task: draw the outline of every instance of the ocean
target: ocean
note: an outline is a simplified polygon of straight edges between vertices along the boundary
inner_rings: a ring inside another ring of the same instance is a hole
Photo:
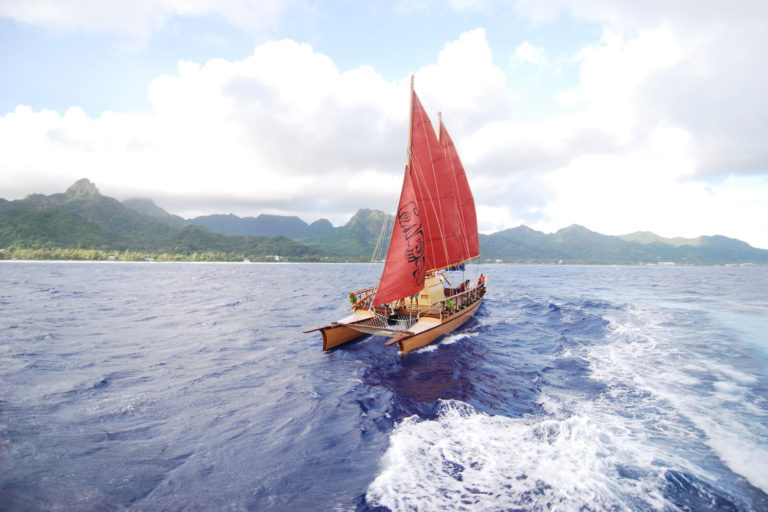
[[[253,264],[0,262],[0,511],[351,510],[768,510],[768,267],[682,267],[479,265],[488,278],[488,293],[476,316],[455,333],[402,359],[382,338],[372,337],[323,353],[319,334],[301,332],[347,315],[347,293],[374,282],[381,267],[355,264]]]

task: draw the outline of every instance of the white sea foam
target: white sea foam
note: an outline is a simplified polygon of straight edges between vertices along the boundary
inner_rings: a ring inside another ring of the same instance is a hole
[[[383,470],[370,486],[367,495],[368,504],[385,506],[393,510],[479,509],[490,510],[517,508],[578,509],[582,507],[613,508],[664,508],[665,502],[657,483],[662,466],[655,466],[653,453],[625,438],[626,430],[609,427],[591,417],[579,415],[557,418],[535,416],[516,419],[479,413],[463,402],[443,402],[442,412],[436,420],[421,421],[415,417],[408,418],[397,426],[390,440],[390,446],[383,459]],[[618,471],[630,471],[634,478],[615,479]]]
[[[709,446],[732,471],[745,477],[754,485],[768,493],[768,451],[765,447],[765,440],[768,436],[764,399],[751,392],[750,386],[758,382],[758,376],[732,364],[727,356],[737,348],[740,341],[711,330],[719,327],[705,325],[693,330],[688,326],[678,328],[679,319],[673,318],[673,312],[651,308],[635,308],[620,319],[611,319],[608,345],[594,345],[588,348],[586,356],[591,363],[592,376],[610,386],[644,390],[649,394],[648,411],[666,415],[659,428],[676,430],[676,436],[682,435]],[[700,474],[706,471],[700,467],[690,468]]]
[[[419,352],[423,352],[423,353],[436,351],[438,348],[439,344],[435,343],[434,343],[427,345],[416,350]]]
[[[445,401],[436,420],[406,419],[395,427],[378,476],[368,488],[367,503],[398,510],[597,509],[676,509],[667,499],[668,471],[680,471],[716,487],[719,476],[711,461],[712,452],[735,473],[748,479],[754,485],[768,492],[768,454],[764,441],[768,436],[765,406],[752,390],[759,378],[721,355],[728,352],[726,335],[693,328],[670,310],[634,308],[609,316],[606,342],[569,347],[567,357],[588,361],[591,377],[605,385],[605,391],[586,400],[581,392],[560,387],[545,387],[537,400],[544,414],[512,418],[482,414],[463,402]],[[709,336],[718,342],[702,343],[698,336]]]
[[[420,352],[432,352],[438,350],[440,346],[444,346],[453,344],[464,339],[478,336],[478,332],[461,332],[457,333],[453,333],[449,335],[445,336],[436,343],[432,343],[416,350]]]
[[[439,344],[442,345],[449,345],[465,339],[470,338],[477,337],[479,333],[477,332],[457,332],[459,333],[454,333],[444,337]]]

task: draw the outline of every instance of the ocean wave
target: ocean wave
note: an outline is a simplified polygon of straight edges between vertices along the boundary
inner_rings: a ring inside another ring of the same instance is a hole
[[[607,344],[590,346],[585,355],[590,360],[592,376],[608,385],[614,400],[612,407],[622,403],[627,407],[638,407],[638,417],[653,421],[672,433],[664,439],[655,438],[654,442],[663,442],[669,451],[696,465],[690,469],[706,475],[713,466],[706,458],[707,448],[699,447],[700,455],[692,456],[690,452],[696,446],[704,445],[715,452],[724,464],[762,490],[768,493],[768,450],[764,442],[768,436],[767,413],[763,394],[766,378],[759,365],[744,367],[749,357],[744,351],[746,347],[717,325],[695,313],[650,307],[628,308],[624,315],[611,317]],[[635,400],[619,390],[645,390],[651,398],[640,408]],[[684,434],[689,438],[685,454],[677,449]],[[695,320],[699,324],[694,331],[687,326]],[[690,424],[690,432],[680,427]]]
[[[383,506],[391,510],[433,510],[578,509],[662,509],[669,504],[659,483],[665,469],[654,465],[654,460],[641,448],[631,450],[601,424],[586,416],[571,416],[558,419],[538,416],[512,418],[475,412],[467,403],[444,401],[438,418],[430,421],[411,416],[398,424],[390,438],[390,445],[382,460],[382,470],[367,490],[366,499],[371,507]]]

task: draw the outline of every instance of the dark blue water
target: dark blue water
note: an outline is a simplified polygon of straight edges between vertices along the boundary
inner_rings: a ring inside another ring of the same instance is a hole
[[[485,266],[480,268],[489,278],[489,292],[478,314],[458,332],[403,359],[378,337],[322,354],[319,335],[300,331],[346,315],[346,293],[365,284],[366,265],[4,263],[0,265],[0,510],[688,510],[768,510],[768,267],[627,267]]]

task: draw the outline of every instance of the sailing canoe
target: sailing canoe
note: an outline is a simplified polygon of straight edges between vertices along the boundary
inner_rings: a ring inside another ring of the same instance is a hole
[[[350,293],[352,314],[336,322],[304,331],[320,331],[323,338],[323,350],[328,350],[368,334],[383,335],[391,338],[386,345],[397,344],[401,354],[420,348],[453,331],[469,320],[479,307],[485,294],[487,282],[482,273],[472,284],[467,279],[461,287],[452,287],[442,279],[441,270],[462,267],[467,262],[478,259],[480,255],[476,214],[474,201],[461,160],[441,118],[437,134],[414,89],[412,78],[408,155],[400,198],[383,271],[378,285]]]

